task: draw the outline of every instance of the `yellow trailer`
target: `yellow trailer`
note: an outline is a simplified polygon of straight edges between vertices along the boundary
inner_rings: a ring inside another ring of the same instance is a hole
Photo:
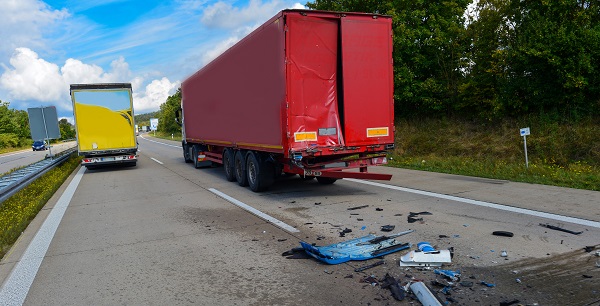
[[[118,164],[135,165],[137,161],[137,143],[134,118],[131,83],[104,83],[102,84],[71,84],[70,91],[73,107],[79,156],[85,156],[81,163],[90,169],[101,165]]]

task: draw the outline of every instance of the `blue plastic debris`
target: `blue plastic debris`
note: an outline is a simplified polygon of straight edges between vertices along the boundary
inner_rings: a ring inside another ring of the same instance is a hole
[[[444,276],[454,281],[456,281],[461,278],[460,277],[461,275],[459,270],[456,271],[448,270],[435,269],[434,272],[436,274]]]
[[[314,246],[301,240],[300,244],[309,255],[319,260],[328,264],[338,264],[353,260],[366,260],[386,255],[391,253],[410,248],[412,244],[399,242],[395,238],[399,236],[413,232],[414,230],[408,231],[389,236],[376,236],[371,234],[366,236],[326,246]]]
[[[491,283],[488,283],[484,281],[482,281],[479,283],[488,287],[495,287],[495,284]]]

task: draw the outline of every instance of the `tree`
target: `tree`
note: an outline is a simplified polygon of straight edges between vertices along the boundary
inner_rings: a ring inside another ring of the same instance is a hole
[[[60,132],[61,134],[61,140],[74,139],[75,137],[75,130],[72,124],[69,123],[67,119],[63,118],[64,119],[60,119],[58,123]]]
[[[159,121],[157,129],[160,132],[177,135],[181,135],[181,126],[179,126],[175,120],[175,115],[176,111],[180,108],[181,104],[181,88],[179,88],[175,94],[167,98],[166,102],[160,105],[160,110]]]

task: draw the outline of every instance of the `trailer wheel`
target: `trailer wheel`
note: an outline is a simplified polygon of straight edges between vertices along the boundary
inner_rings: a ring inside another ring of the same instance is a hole
[[[183,152],[183,156],[186,163],[190,163],[193,161],[191,157],[192,154],[190,149],[191,149],[189,145],[185,144],[182,144]]]
[[[255,192],[258,192],[266,190],[273,183],[274,179],[274,165],[266,161],[257,153],[253,152],[248,153],[247,161],[248,183],[251,190]]]
[[[317,177],[317,181],[321,184],[327,185],[335,183],[337,180],[337,178],[323,177]]]
[[[223,160],[222,158],[226,179],[231,182],[236,181],[235,165],[234,158],[234,152],[230,149],[225,149],[223,153]]]
[[[239,185],[243,187],[248,186],[248,180],[247,175],[246,164],[244,156],[244,152],[240,151],[235,152],[234,160],[234,164],[235,176],[237,181]]]

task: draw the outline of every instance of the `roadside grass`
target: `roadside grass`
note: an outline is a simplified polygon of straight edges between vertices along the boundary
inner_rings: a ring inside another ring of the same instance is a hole
[[[8,147],[0,148],[0,154],[10,153],[12,152],[24,150],[26,149],[31,150],[31,144],[29,145],[18,147]]]
[[[181,134],[170,134],[162,132],[158,132],[158,130],[155,135],[152,131],[144,135],[146,135],[157,138],[168,140],[177,141],[181,142]]]
[[[598,119],[574,123],[561,123],[557,120],[539,117],[529,117],[518,120],[514,119],[499,122],[482,124],[453,119],[441,119],[401,120],[397,121],[395,131],[396,147],[389,159],[389,166],[411,169],[481,177],[559,186],[600,191],[600,123]],[[523,138],[519,133],[519,128],[531,127],[531,135],[527,137],[529,168],[525,164]]]
[[[82,158],[74,155],[61,165],[49,171],[31,184],[18,192],[4,202],[0,204],[0,258],[4,257],[11,247],[17,240],[21,234],[62,184],[77,167],[80,163]]]

